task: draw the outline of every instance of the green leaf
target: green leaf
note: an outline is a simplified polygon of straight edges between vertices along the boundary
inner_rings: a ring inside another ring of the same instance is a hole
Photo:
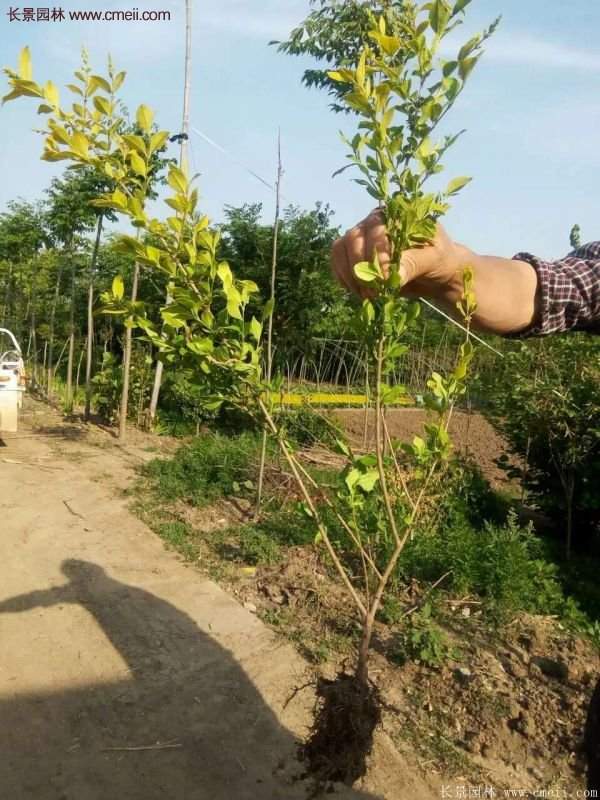
[[[249,324],[249,332],[256,342],[259,342],[262,334],[262,326],[260,322],[253,316]]]
[[[112,284],[112,296],[118,300],[122,300],[124,296],[124,284],[122,276],[118,275],[114,277]]]
[[[169,169],[168,178],[168,182],[169,186],[179,193],[187,195],[188,187],[188,181],[183,171],[179,167],[171,165]]]
[[[335,442],[337,451],[348,457],[352,455],[349,447],[346,442],[340,439],[336,439]]]
[[[454,72],[458,65],[458,62],[454,60],[445,63],[443,67],[443,76],[448,77]]]
[[[88,78],[87,84],[87,92],[90,96],[96,91],[100,88],[107,94],[111,95],[111,87],[107,80],[99,75],[93,75]]]
[[[453,16],[463,11],[466,7],[472,0],[456,0],[453,10],[452,14]]]
[[[126,75],[126,71],[120,71],[115,77],[112,84],[112,92],[115,93],[120,89],[125,79]]]
[[[160,131],[153,134],[150,138],[149,148],[151,153],[161,149],[165,144],[169,137],[169,133],[166,131]]]
[[[69,144],[72,150],[83,159],[89,159],[89,142],[86,136],[78,131],[75,131],[71,136]]]
[[[382,402],[385,404],[391,404],[398,403],[402,398],[406,397],[407,392],[405,386],[401,385],[395,386],[382,386]]]
[[[373,263],[366,261],[360,262],[354,265],[354,274],[360,281],[368,283],[380,278],[381,276],[375,267]]]
[[[95,96],[93,99],[93,103],[96,110],[103,114],[108,116],[111,112],[111,108],[110,103],[107,98],[100,96]]]
[[[166,198],[165,203],[177,211],[181,213],[186,213],[188,208],[187,199],[179,194],[178,196],[174,197]]]
[[[231,286],[226,290],[227,306],[227,312],[229,316],[235,319],[242,320],[242,316],[240,310],[241,298],[239,293],[235,287]]]
[[[263,306],[262,314],[262,318],[263,322],[269,318],[272,314],[274,309],[275,303],[274,299],[269,299]]]
[[[143,158],[136,152],[132,152],[130,156],[130,163],[131,167],[135,174],[142,176],[145,176],[147,172],[146,164]]]
[[[135,150],[144,157],[146,153],[146,148],[145,143],[143,137],[135,135],[127,134],[123,134],[122,137],[123,141],[131,148]]]
[[[349,470],[345,478],[345,483],[348,489],[352,492],[356,484],[360,478],[362,474],[359,469],[354,467]]]
[[[391,36],[379,31],[371,31],[369,35],[373,40],[377,42],[383,51],[389,56],[393,56],[398,52],[403,42],[397,37]]]
[[[21,79],[31,81],[32,79],[32,65],[29,47],[25,47],[19,52],[18,67],[18,74]]]
[[[161,316],[165,325],[175,328],[182,328],[185,324],[185,320],[166,309],[161,311]]]
[[[113,206],[120,209],[125,211],[127,208],[127,197],[121,190],[117,189],[112,193],[113,194],[108,196]]]
[[[443,33],[451,16],[452,12],[446,0],[434,0],[430,5],[429,18],[429,22],[432,29],[438,35]]]
[[[463,45],[459,51],[458,58],[459,61],[466,59],[481,43],[481,33],[474,36]]]
[[[151,131],[154,115],[153,111],[147,106],[142,104],[138,108],[136,114],[136,123],[143,133],[149,134]]]
[[[188,349],[197,355],[207,355],[213,352],[214,348],[212,339],[205,337],[193,337],[187,344]]]
[[[446,189],[446,194],[453,195],[457,193],[473,179],[469,177],[462,176],[464,177],[457,177],[450,181]]]
[[[478,61],[478,57],[474,57],[470,58],[467,58],[459,61],[459,74],[462,80],[466,80]]]
[[[233,280],[233,276],[230,268],[227,262],[221,262],[217,269],[217,274],[221,281],[226,292],[232,287]]]
[[[53,107],[59,107],[59,92],[56,86],[50,80],[45,84],[44,91],[44,95],[46,99]]]
[[[366,493],[372,492],[375,486],[379,479],[379,475],[376,469],[371,469],[361,475],[359,479],[357,480],[356,485],[362,489]]]

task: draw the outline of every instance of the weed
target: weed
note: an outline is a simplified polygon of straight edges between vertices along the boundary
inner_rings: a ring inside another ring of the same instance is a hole
[[[289,440],[300,447],[309,447],[318,444],[333,448],[337,440],[343,438],[343,434],[338,423],[323,414],[316,411],[307,406],[303,406],[296,410],[287,410],[281,420],[281,426]]]
[[[270,564],[276,563],[280,558],[280,549],[276,541],[257,525],[244,525],[243,526],[227,531],[221,543],[215,545],[215,549],[220,556],[229,560],[237,560],[249,565]]]
[[[401,665],[410,660],[417,661],[431,668],[439,668],[453,653],[446,636],[442,630],[432,619],[432,610],[430,604],[426,603],[420,611],[415,613],[410,617],[406,629],[399,634],[390,653],[391,660]]]
[[[248,487],[255,471],[259,441],[255,434],[246,433],[232,438],[221,434],[208,434],[180,447],[171,459],[154,459],[142,468],[143,474],[152,480],[157,495],[163,500],[174,501],[180,499],[196,507],[203,507],[223,496],[251,491]]]
[[[193,539],[193,531],[189,526],[182,522],[178,521],[173,521],[160,524],[156,529],[159,536],[166,542],[168,546],[176,550],[184,556],[189,561],[194,560],[197,556],[197,548],[194,544]]]

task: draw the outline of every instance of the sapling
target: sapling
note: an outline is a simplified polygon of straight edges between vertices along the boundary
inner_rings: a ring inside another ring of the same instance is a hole
[[[419,7],[406,3],[396,25],[403,35],[390,35],[385,18],[375,19],[356,67],[331,71],[331,78],[351,87],[342,100],[361,117],[357,135],[349,142],[351,163],[363,173],[359,181],[378,202],[388,226],[393,266],[385,273],[376,255],[355,267],[356,278],[370,290],[360,309],[359,324],[369,364],[375,417],[375,450],[358,455],[342,440],[338,444],[345,461],[335,493],[318,484],[289,443],[271,403],[281,379],[263,380],[259,371],[262,322],[256,319],[244,320],[244,308],[256,287],[234,278],[228,265],[217,258],[218,233],[195,221],[197,197],[183,173],[171,171],[169,182],[176,194],[167,201],[182,214],[177,221],[147,221],[143,226],[154,233],[158,245],[149,252],[139,241],[124,240],[140,262],[168,272],[173,303],[161,311],[165,325],[161,332],[141,311],[134,321],[164,354],[166,361],[176,362],[195,372],[206,393],[207,406],[214,408],[224,402],[240,405],[258,417],[278,442],[316,532],[316,541],[323,547],[355,607],[361,633],[355,674],[320,684],[324,700],[305,754],[322,775],[351,781],[363,773],[380,711],[377,695],[369,680],[369,656],[377,615],[403,549],[422,521],[452,452],[448,427],[454,404],[462,396],[473,351],[469,333],[475,302],[472,274],[465,264],[463,295],[457,310],[464,321],[465,339],[459,349],[454,369],[446,376],[433,372],[424,399],[433,416],[422,434],[406,445],[394,441],[386,428],[385,409],[403,398],[405,387],[386,383],[395,363],[406,351],[403,337],[420,307],[401,298],[400,255],[407,247],[424,246],[434,237],[437,220],[448,210],[448,202],[469,180],[456,177],[444,191],[426,192],[428,179],[442,170],[441,158],[456,136],[434,143],[431,135],[455,101],[480,54],[481,45],[492,29],[468,41],[455,60],[434,62],[442,39],[456,25],[462,2],[453,10],[443,2]],[[124,313],[119,296],[106,296],[107,310]]]
[[[139,226],[139,217],[152,191],[152,185],[156,178],[156,154],[164,148],[169,134],[153,131],[153,115],[147,106],[141,105],[136,111],[136,133],[131,132],[118,95],[126,76],[125,72],[116,70],[109,58],[106,76],[93,74],[85,50],[82,55],[82,66],[74,73],[74,82],[66,87],[75,98],[69,109],[62,104],[58,88],[50,80],[44,84],[34,81],[29,48],[24,48],[20,54],[17,69],[4,68],[11,89],[3,98],[4,103],[24,96],[39,99],[38,113],[47,117],[46,126],[41,132],[45,137],[42,159],[49,161],[69,161],[74,168],[94,170],[98,178],[114,188],[113,199],[109,204],[101,200],[94,204],[99,210],[93,252],[89,270],[87,360],[86,365],[86,418],[90,412],[93,334],[94,274],[102,230],[104,208],[120,213],[130,209],[133,225]],[[121,439],[125,437],[132,341],[131,326],[127,326],[124,346],[123,389],[121,401],[119,429]],[[135,266],[131,294],[132,304],[137,300],[139,265]]]
[[[419,313],[419,304],[402,299],[399,260],[408,247],[426,246],[435,236],[437,220],[448,210],[448,199],[468,183],[468,178],[454,178],[443,191],[429,191],[429,179],[442,170],[441,158],[457,137],[433,141],[434,132],[460,94],[494,26],[465,43],[454,60],[439,58],[440,45],[447,34],[459,24],[466,1],[435,0],[421,6],[408,1],[373,20],[356,64],[331,71],[330,78],[346,86],[341,101],[360,118],[357,134],[348,141],[350,163],[362,173],[358,180],[376,201],[388,227],[392,266],[384,271],[375,252],[355,267],[356,277],[368,293],[357,320],[368,361],[375,419],[373,452],[357,453],[342,439],[337,443],[344,462],[335,491],[319,484],[294,450],[272,405],[282,376],[266,380],[260,369],[263,324],[272,311],[268,303],[261,319],[247,317],[247,306],[258,288],[251,282],[238,279],[218,256],[219,235],[198,212],[198,194],[184,170],[170,166],[168,182],[173,194],[165,201],[177,214],[164,220],[150,218],[143,204],[117,189],[101,200],[103,205],[129,215],[140,229],[152,235],[152,245],[139,237],[122,237],[121,244],[141,265],[166,275],[171,302],[161,309],[161,325],[148,316],[142,303],[124,301],[122,281],[117,277],[103,300],[106,313],[125,314],[159,350],[166,364],[176,364],[195,377],[206,407],[214,409],[227,402],[253,413],[277,441],[308,514],[313,521],[318,545],[322,547],[354,607],[361,634],[355,671],[318,684],[322,702],[304,754],[321,777],[351,781],[363,774],[381,709],[377,693],[369,678],[369,659],[377,615],[405,545],[423,523],[453,449],[447,432],[453,408],[465,391],[469,365],[474,355],[469,328],[475,308],[473,276],[466,263],[463,272],[463,294],[456,307],[466,331],[453,368],[447,376],[433,372],[423,399],[432,416],[422,434],[409,443],[395,442],[387,428],[385,410],[405,396],[405,387],[389,383],[396,362],[406,352],[405,333]]]

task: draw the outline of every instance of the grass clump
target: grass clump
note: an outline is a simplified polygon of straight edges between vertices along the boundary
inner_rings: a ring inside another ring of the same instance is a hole
[[[428,602],[418,611],[411,615],[405,628],[397,636],[389,653],[391,660],[401,665],[410,660],[417,661],[431,668],[438,668],[448,659],[455,655],[444,632],[433,620],[432,607]]]
[[[217,433],[204,435],[179,448],[171,459],[154,459],[143,467],[143,474],[152,481],[158,498],[171,502],[181,500],[195,507],[204,507],[221,497],[233,494],[239,495],[252,490],[260,444],[258,434],[246,432],[232,437]]]
[[[194,533],[192,528],[188,525],[180,521],[168,521],[157,526],[156,531],[169,547],[179,552],[189,561],[194,560],[197,555],[197,549],[194,543]]]
[[[338,439],[345,438],[340,425],[324,414],[316,411],[308,406],[303,406],[293,410],[286,410],[280,419],[282,427],[289,441],[300,447],[311,447],[317,445],[334,448]]]
[[[215,546],[221,557],[242,562],[249,565],[271,565],[278,562],[283,558],[285,548],[312,543],[315,536],[314,526],[308,518],[292,507],[267,513],[260,521],[230,529],[223,534],[223,541]]]

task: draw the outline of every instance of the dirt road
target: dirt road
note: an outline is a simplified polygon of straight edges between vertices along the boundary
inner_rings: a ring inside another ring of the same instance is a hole
[[[122,490],[133,475],[132,465],[149,455],[140,444],[120,449],[109,434],[61,423],[57,415],[31,400],[20,433],[0,443],[0,798],[8,800],[284,800],[307,797],[307,783],[291,780],[302,770],[295,758],[298,737],[305,734],[313,698],[310,691],[300,692],[286,705],[295,687],[307,682],[306,665],[289,645],[283,644],[255,617],[197,571],[180,563],[128,509]],[[407,764],[384,757],[387,766],[360,791],[340,790],[339,798],[435,797]]]

